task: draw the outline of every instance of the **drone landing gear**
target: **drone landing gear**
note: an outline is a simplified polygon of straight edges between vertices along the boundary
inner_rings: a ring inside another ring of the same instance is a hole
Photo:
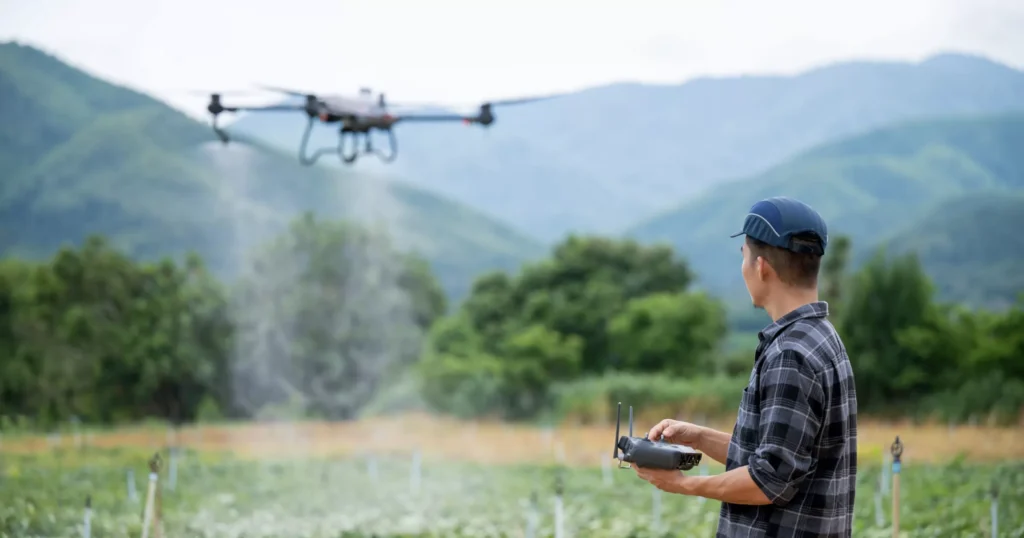
[[[310,117],[305,131],[303,135],[299,151],[299,159],[302,164],[307,166],[315,164],[321,157],[329,153],[336,153],[344,164],[352,164],[358,159],[360,155],[373,154],[386,163],[394,161],[397,156],[397,141],[392,129],[386,129],[389,140],[390,150],[385,152],[374,147],[368,131],[354,131],[343,128],[339,130],[339,141],[336,148],[321,148],[316,150],[311,154],[307,154],[307,148],[311,132],[314,126],[315,119]],[[346,138],[352,138],[351,149],[347,151]],[[362,151],[359,147],[359,135],[364,137]]]
[[[339,132],[339,141],[338,152],[340,157],[344,163],[350,164],[356,161],[360,155],[367,155],[371,154],[375,155],[382,161],[386,163],[392,162],[397,156],[397,141],[392,129],[385,129],[388,135],[390,149],[386,152],[374,147],[371,138],[370,131],[353,131],[342,128]],[[347,137],[351,137],[352,141],[351,147],[351,152],[345,152],[345,141]],[[359,137],[363,136],[363,147],[361,152],[359,148]]]
[[[389,139],[390,151],[386,153],[372,146],[371,140],[369,132],[365,133],[365,139],[364,154],[368,154],[372,153],[378,156],[381,161],[388,163],[394,161],[397,156],[397,141],[393,131],[389,127],[386,131]]]

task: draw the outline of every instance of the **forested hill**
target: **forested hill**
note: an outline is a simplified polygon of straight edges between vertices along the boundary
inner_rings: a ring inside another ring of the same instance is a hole
[[[281,228],[298,213],[309,209],[323,216],[387,222],[396,241],[428,258],[449,295],[462,296],[476,275],[491,269],[513,269],[526,259],[544,254],[540,244],[483,214],[425,190],[379,177],[324,168],[301,168],[290,152],[285,155],[257,144],[221,146],[205,126],[144,95],[92,77],[35,48],[9,43],[0,44],[0,195],[0,248],[5,255],[47,256],[63,243],[79,243],[89,233],[105,234],[135,256],[149,258],[196,249],[216,271],[229,273],[240,260],[241,252]]]
[[[956,117],[914,122],[873,131],[856,137],[815,148],[786,163],[749,178],[722,185],[635,228],[630,235],[646,240],[668,241],[691,260],[704,285],[717,291],[732,290],[740,301],[743,288],[739,278],[737,244],[727,237],[742,225],[735,215],[743,215],[754,201],[768,196],[787,195],[802,199],[817,208],[830,224],[830,235],[848,234],[852,239],[857,259],[898,233],[902,239],[894,244],[905,250],[921,250],[922,261],[946,299],[1004,302],[1021,289],[1007,285],[1020,280],[1017,269],[1024,260],[1024,249],[993,243],[995,215],[982,210],[992,199],[1024,191],[1024,113],[979,117]],[[977,198],[958,206],[960,196],[989,193],[980,206]],[[962,249],[975,249],[990,246],[983,257],[974,258]],[[1001,210],[1002,226],[1016,214],[1008,207]],[[978,280],[980,263],[985,267],[984,279]]]
[[[758,173],[816,145],[894,123],[941,115],[974,114],[1024,110],[1024,72],[974,56],[947,53],[918,62],[857,61],[833,64],[792,76],[742,76],[698,79],[679,85],[617,84],[594,88],[545,102],[495,109],[497,121],[487,130],[459,125],[406,124],[397,128],[401,157],[392,166],[402,178],[465,202],[545,240],[558,240],[569,230],[615,234],[723,181]],[[241,119],[232,127],[293,151],[304,126],[304,118],[289,114],[264,114]],[[318,128],[321,143],[332,143],[334,129]]]
[[[1024,193],[984,192],[948,200],[935,207],[922,219],[885,242],[885,251],[894,254],[915,251],[920,257],[937,285],[940,296],[962,298],[971,303],[983,303],[998,307],[1011,305],[1015,296],[1024,293],[1024,271],[1020,270],[1024,257]]]

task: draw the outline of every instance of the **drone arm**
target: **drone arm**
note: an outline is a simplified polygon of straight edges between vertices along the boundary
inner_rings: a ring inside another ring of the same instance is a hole
[[[477,118],[468,116],[453,114],[439,114],[437,115],[406,115],[398,116],[395,121],[398,122],[434,122],[457,121],[473,121]]]
[[[301,105],[270,105],[266,106],[248,106],[225,108],[225,110],[233,112],[242,111],[256,112],[271,111],[301,111],[305,109],[305,107]]]

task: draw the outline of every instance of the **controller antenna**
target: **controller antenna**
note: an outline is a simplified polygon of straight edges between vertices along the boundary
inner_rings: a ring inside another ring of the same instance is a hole
[[[618,402],[617,410],[616,429],[614,442],[613,449],[613,459],[618,459],[618,449],[619,451],[618,442],[620,433],[621,413],[621,402]]]
[[[633,425],[634,421],[633,414],[633,408],[631,405],[629,408],[629,437],[633,438]]]

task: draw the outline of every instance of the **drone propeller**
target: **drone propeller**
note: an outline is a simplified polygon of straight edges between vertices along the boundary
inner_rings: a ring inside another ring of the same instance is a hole
[[[316,94],[309,92],[304,92],[292,89],[273,86],[261,85],[257,86],[265,90],[292,96],[294,97],[307,98],[307,99],[311,97],[316,98]]]
[[[251,96],[257,94],[251,90],[230,90],[226,91],[220,90],[208,90],[188,89],[186,90],[178,90],[176,91],[172,90],[172,92],[178,93],[178,92],[191,95],[218,95],[223,97],[234,96]]]
[[[508,106],[541,101],[559,97],[566,94],[550,94],[550,95],[516,98],[500,100],[494,100],[483,103],[486,105],[497,106]]]

